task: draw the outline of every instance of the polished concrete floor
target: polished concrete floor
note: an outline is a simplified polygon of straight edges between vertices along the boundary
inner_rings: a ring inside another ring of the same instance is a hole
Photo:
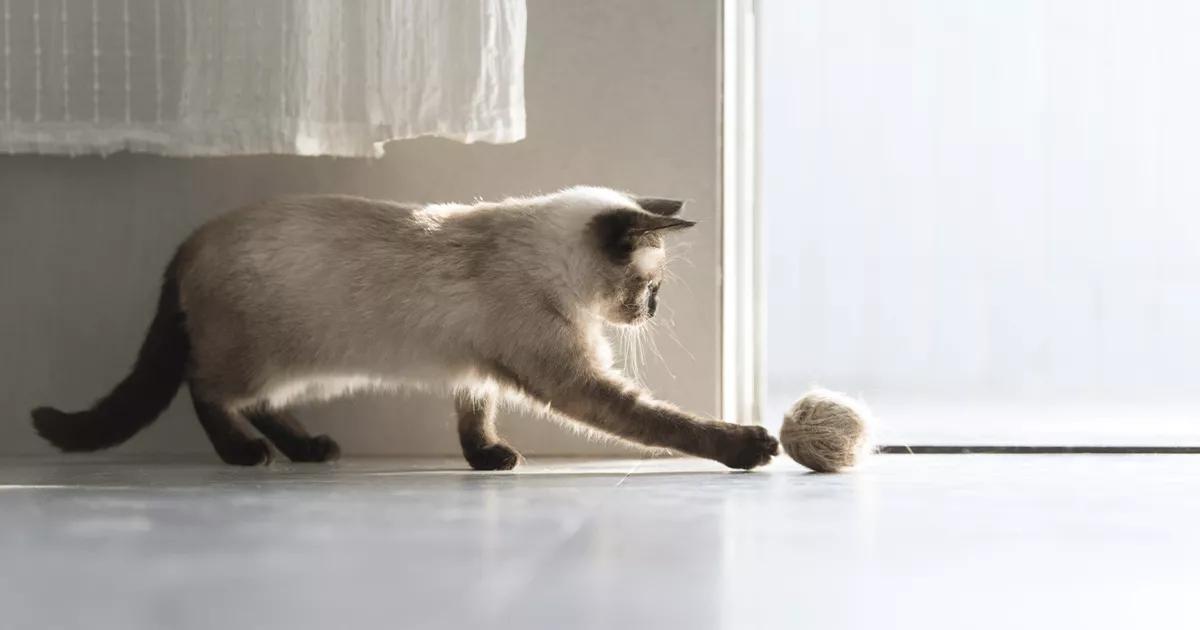
[[[1033,455],[884,455],[857,472],[816,476],[783,459],[761,471],[740,474],[697,460],[599,461],[533,460],[517,473],[467,473],[459,460],[348,461],[334,467],[278,465],[272,469],[242,470],[207,464],[54,459],[0,461],[0,628],[11,630],[54,628],[564,628],[1117,628],[1196,627],[1200,617],[1200,456]]]

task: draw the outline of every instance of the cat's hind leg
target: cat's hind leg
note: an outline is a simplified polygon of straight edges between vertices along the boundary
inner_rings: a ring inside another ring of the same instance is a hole
[[[495,394],[473,395],[459,392],[455,397],[455,406],[458,418],[458,430],[460,442],[464,456],[474,470],[510,470],[523,461],[523,457],[496,434],[495,421],[497,403]]]
[[[217,453],[224,462],[235,465],[249,466],[270,464],[272,458],[272,450],[267,440],[257,436],[243,415],[205,397],[193,383],[190,388],[194,408],[200,423]]]
[[[327,435],[311,435],[299,421],[289,411],[281,410],[254,409],[246,412],[247,419],[287,457],[294,462],[327,462],[337,460],[340,456],[340,446]]]

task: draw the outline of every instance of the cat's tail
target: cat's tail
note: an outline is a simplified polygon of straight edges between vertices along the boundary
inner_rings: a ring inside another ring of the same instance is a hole
[[[154,421],[172,401],[185,376],[190,347],[180,303],[177,276],[178,255],[166,269],[156,315],[150,326],[131,373],[108,394],[87,410],[69,413],[49,407],[38,407],[31,412],[34,427],[41,436],[64,452],[89,452],[107,448],[123,443]]]

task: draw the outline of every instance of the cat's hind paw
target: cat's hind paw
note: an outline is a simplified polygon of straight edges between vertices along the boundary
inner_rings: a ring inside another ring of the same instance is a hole
[[[472,468],[476,470],[487,471],[510,470],[524,461],[523,457],[515,450],[503,442],[499,442],[463,453]]]

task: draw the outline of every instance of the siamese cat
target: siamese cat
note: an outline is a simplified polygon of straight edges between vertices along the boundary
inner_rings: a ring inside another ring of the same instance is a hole
[[[631,443],[713,459],[738,470],[767,464],[779,446],[764,428],[703,419],[656,399],[614,370],[604,326],[638,326],[656,315],[665,259],[664,236],[695,224],[677,216],[684,202],[634,196],[606,188],[576,187],[548,195],[471,204],[408,205],[348,196],[325,195],[284,198],[236,209],[203,225],[181,245],[165,272],[158,308],[131,373],[88,410],[70,413],[42,406],[31,413],[39,434],[63,451],[93,451],[121,444],[154,420],[186,380],[198,419],[220,458],[231,465],[269,464],[274,448],[295,462],[336,460],[340,449],[328,435],[311,435],[288,410],[294,405],[369,390],[434,386],[453,392],[461,449],[471,468],[507,471],[522,458],[494,429],[497,400],[513,397],[559,418]]]

